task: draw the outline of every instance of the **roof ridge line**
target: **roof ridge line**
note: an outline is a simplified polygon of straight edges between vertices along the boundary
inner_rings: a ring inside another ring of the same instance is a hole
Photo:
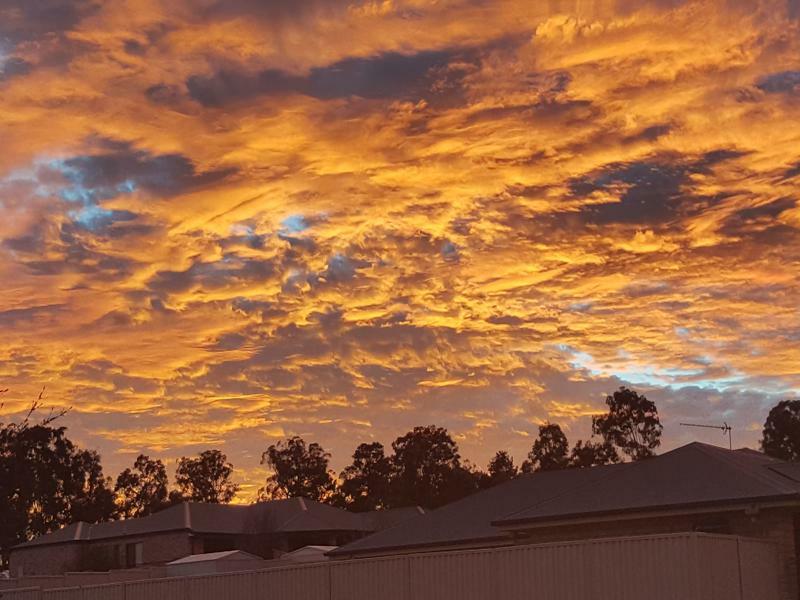
[[[736,451],[729,450],[705,444],[698,444],[698,448],[706,455],[733,467],[736,467],[739,473],[759,482],[766,484],[783,492],[789,491],[790,492],[798,493],[797,489],[787,489],[776,482],[775,479],[765,474],[760,470],[764,467],[768,468],[774,465],[757,465],[754,467],[750,465],[744,465],[734,460],[728,453]]]

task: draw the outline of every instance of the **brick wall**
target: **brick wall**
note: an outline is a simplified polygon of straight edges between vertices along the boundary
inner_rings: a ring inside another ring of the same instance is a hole
[[[144,565],[161,564],[192,554],[192,537],[190,533],[185,531],[179,531],[128,537],[115,539],[91,541],[87,543],[84,552],[86,554],[94,550],[103,550],[114,556],[118,555],[120,546],[124,547],[128,544],[142,543],[142,559]],[[116,565],[122,569],[124,565]]]
[[[23,575],[57,575],[69,571],[74,571],[79,568],[81,556],[81,549],[78,544],[68,543],[16,549],[11,552],[10,559],[10,572],[12,576],[18,576],[21,568]]]
[[[765,510],[754,516],[748,516],[741,513],[737,514],[733,520],[734,524],[734,532],[738,535],[768,539],[777,543],[781,559],[782,570],[781,575],[781,589],[784,590],[785,600],[797,600],[800,596],[800,590],[798,590],[798,570],[797,554],[800,549],[796,548],[795,541],[794,516],[791,512],[783,510]]]
[[[120,552],[119,547],[128,544],[142,543],[142,554],[143,564],[161,564],[192,554],[192,538],[188,532],[183,531],[87,542],[55,544],[16,549],[11,552],[10,561],[10,571],[13,576],[18,576],[21,567],[23,575],[58,575],[71,571],[95,570],[99,567],[94,564],[102,556],[104,562],[114,563],[99,568],[103,569],[125,567],[117,563]]]

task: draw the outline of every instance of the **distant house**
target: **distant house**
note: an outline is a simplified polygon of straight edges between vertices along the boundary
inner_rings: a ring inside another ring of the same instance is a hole
[[[800,465],[775,460],[752,450],[731,451],[699,443],[693,443],[653,458],[639,462],[590,468],[542,472],[524,476],[473,495],[393,527],[358,540],[330,552],[329,557],[337,559],[381,556],[426,551],[435,551],[637,535],[698,531],[770,539],[779,545],[782,564],[782,586],[797,598],[798,582],[797,558],[800,547]]]
[[[102,570],[168,563],[188,555],[237,550],[270,559],[308,545],[338,546],[378,530],[367,515],[360,515],[310,500],[295,498],[243,506],[194,503],[181,503],[147,517],[95,524],[79,522],[12,548],[10,556],[10,569],[13,576],[26,575],[59,574],[69,571]]]

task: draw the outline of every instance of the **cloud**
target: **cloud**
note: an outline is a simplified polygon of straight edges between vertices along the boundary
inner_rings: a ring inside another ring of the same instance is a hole
[[[155,274],[148,283],[148,288],[155,293],[167,295],[171,294],[184,293],[193,289],[204,290],[212,290],[224,287],[234,288],[240,285],[263,282],[273,277],[276,273],[274,264],[270,261],[257,259],[246,259],[230,256],[219,262],[211,263],[196,262],[189,269],[182,271],[160,271]]]
[[[706,153],[699,158],[687,160],[682,157],[664,157],[622,164],[611,164],[594,173],[581,177],[570,182],[572,195],[588,199],[599,193],[607,193],[610,201],[603,201],[602,195],[584,209],[585,219],[595,223],[625,223],[665,225],[679,217],[681,212],[696,210],[704,199],[690,197],[685,190],[693,175],[705,173],[719,163],[740,157],[742,153],[732,150],[719,150]]]
[[[767,93],[773,94],[776,93],[784,93],[788,94],[797,93],[800,88],[800,71],[792,70],[770,74],[760,79],[757,84],[757,87]]]
[[[93,0],[37,0],[32,2],[6,3],[0,10],[0,39],[7,39],[14,43],[38,39],[50,34],[61,34],[70,30],[77,26],[83,18],[98,11],[101,5]]]
[[[12,78],[12,77],[24,75],[30,72],[31,68],[31,64],[22,58],[16,57],[10,57],[4,61],[0,61],[0,82],[2,82]]]
[[[100,200],[110,198],[122,193],[130,193],[139,188],[156,195],[173,195],[182,193],[195,187],[216,182],[232,173],[231,168],[199,173],[191,160],[181,154],[168,154],[154,155],[147,151],[134,148],[130,143],[110,140],[100,140],[101,151],[95,154],[76,156],[59,161],[55,165],[74,186],[67,194],[86,195]]]
[[[430,51],[407,55],[393,52],[366,58],[349,58],[325,67],[315,67],[306,75],[294,75],[278,69],[268,69],[255,73],[247,73],[240,70],[222,69],[210,76],[192,75],[186,83],[189,94],[195,100],[206,106],[223,106],[232,102],[240,102],[261,96],[300,94],[323,100],[353,97],[372,99],[409,99],[430,98],[437,95],[436,84],[437,70],[445,69],[450,62],[459,58],[458,51]],[[151,88],[151,95],[163,96],[161,87]]]
[[[665,449],[691,439],[679,420],[729,421],[740,444],[755,445],[769,404],[800,390],[798,314],[800,243],[795,67],[800,55],[796,2],[712,3],[697,0],[595,3],[449,0],[437,2],[182,0],[136,4],[52,1],[4,3],[1,16],[0,279],[3,283],[0,387],[9,387],[7,411],[20,411],[45,383],[53,403],[71,405],[70,435],[101,450],[107,472],[116,473],[142,449],[171,460],[214,444],[226,452],[247,485],[257,485],[259,452],[279,436],[299,434],[332,450],[338,469],[360,440],[389,442],[415,425],[436,422],[456,434],[464,455],[482,465],[500,447],[524,457],[541,420],[559,420],[573,441],[590,435],[588,414],[602,409],[604,394],[625,383],[656,399],[666,425]]]
[[[56,304],[54,305],[34,306],[0,311],[0,323],[5,327],[21,326],[34,320],[39,320],[55,314],[65,309],[65,305]]]

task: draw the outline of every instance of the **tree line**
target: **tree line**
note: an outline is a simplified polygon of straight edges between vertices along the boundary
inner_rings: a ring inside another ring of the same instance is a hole
[[[525,460],[518,467],[507,450],[498,450],[484,471],[461,459],[457,445],[446,429],[433,425],[415,428],[392,442],[390,455],[380,442],[362,443],[354,451],[351,464],[338,474],[329,469],[330,455],[317,443],[307,444],[301,437],[293,437],[269,446],[261,460],[273,471],[259,495],[263,499],[301,496],[358,511],[419,505],[428,508],[436,508],[477,491],[511,479],[522,473],[568,468],[581,468],[620,462],[623,458],[639,460],[652,456],[660,443],[662,429],[655,404],[633,390],[621,388],[606,398],[607,413],[592,418],[593,439],[577,442],[571,449],[566,436],[558,424],[547,422],[539,426],[539,432]]]
[[[330,454],[317,442],[308,443],[297,435],[268,446],[260,459],[272,472],[258,493],[258,501],[301,496],[358,512],[417,505],[432,509],[527,473],[570,468],[581,468],[646,459],[654,455],[661,442],[662,427],[656,405],[638,392],[624,387],[606,397],[606,413],[592,417],[591,438],[570,444],[559,424],[544,422],[521,465],[506,450],[498,450],[483,471],[461,457],[457,443],[446,429],[433,425],[416,427],[391,442],[391,453],[379,442],[361,443],[352,454],[352,462],[338,474],[330,469]],[[184,500],[225,504],[234,498],[239,487],[232,481],[233,466],[219,449],[210,449],[178,460],[172,487],[163,461],[142,454],[114,480],[104,475],[98,452],[79,448],[66,436],[66,428],[56,423],[64,412],[52,413],[36,421],[35,414],[41,407],[41,394],[20,422],[0,423],[0,544],[0,555],[5,563],[11,546],[77,521],[93,522],[142,517]],[[764,426],[762,451],[782,460],[800,460],[800,400],[785,400],[771,410]]]

